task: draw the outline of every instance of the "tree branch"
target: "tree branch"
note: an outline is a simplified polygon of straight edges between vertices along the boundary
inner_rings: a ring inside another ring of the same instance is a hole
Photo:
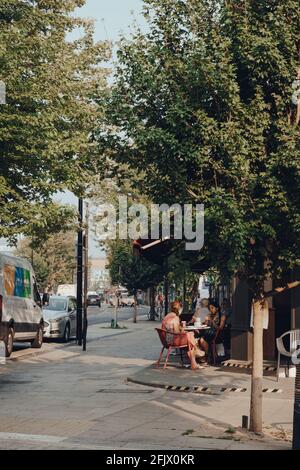
[[[279,287],[271,291],[266,292],[264,295],[265,299],[266,298],[272,297],[290,290],[300,286],[300,281],[295,281],[290,283],[289,283],[284,287]]]

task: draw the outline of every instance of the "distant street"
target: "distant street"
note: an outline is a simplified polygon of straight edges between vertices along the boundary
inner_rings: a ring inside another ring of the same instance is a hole
[[[88,307],[88,321],[90,326],[92,325],[111,322],[111,320],[115,318],[115,310],[113,307],[109,307],[103,304],[101,308],[95,307]],[[121,321],[125,321],[133,317],[133,308],[123,307],[118,309],[118,319]],[[141,307],[138,311],[143,314],[147,313],[149,307]]]

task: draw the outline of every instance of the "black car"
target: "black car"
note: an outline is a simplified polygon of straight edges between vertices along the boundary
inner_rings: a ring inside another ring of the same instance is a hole
[[[92,295],[88,295],[87,302],[88,306],[96,306],[101,307],[101,300],[100,296],[95,294],[90,294]]]

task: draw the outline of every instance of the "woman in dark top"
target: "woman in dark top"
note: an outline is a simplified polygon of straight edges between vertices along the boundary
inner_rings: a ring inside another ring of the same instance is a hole
[[[201,348],[205,351],[206,355],[208,354],[210,345],[216,336],[218,332],[220,332],[224,329],[226,320],[226,315],[222,314],[219,306],[216,302],[210,301],[209,304],[209,309],[210,313],[205,320],[205,324],[211,328],[206,329],[200,341]]]

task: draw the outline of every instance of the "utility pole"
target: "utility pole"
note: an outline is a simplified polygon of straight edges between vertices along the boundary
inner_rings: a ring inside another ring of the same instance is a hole
[[[89,205],[87,202],[85,205],[85,225],[84,248],[84,298],[83,321],[83,351],[86,351],[87,329],[88,329],[87,306],[88,307],[87,303],[88,286],[89,264]]]
[[[78,231],[77,254],[77,313],[76,334],[77,344],[82,347],[82,314],[83,310],[82,299],[83,277],[83,226],[82,228],[83,222],[83,199],[79,197],[78,206],[78,216],[79,226]]]

